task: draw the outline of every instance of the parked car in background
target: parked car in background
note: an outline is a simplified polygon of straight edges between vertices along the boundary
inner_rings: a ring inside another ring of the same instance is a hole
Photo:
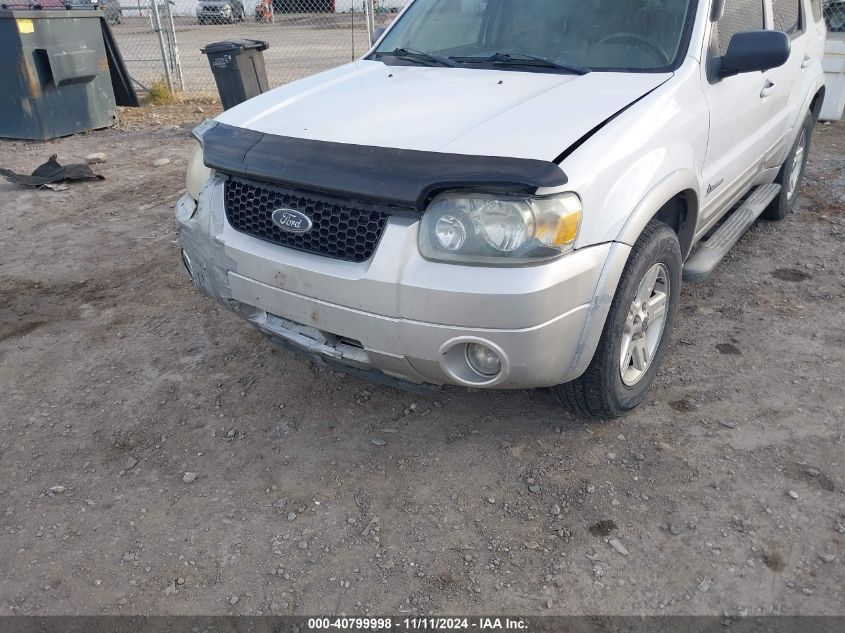
[[[198,19],[199,24],[219,24],[240,22],[245,19],[245,8],[242,0],[200,0],[196,10],[196,14]]]
[[[413,0],[363,59],[270,91],[229,110],[194,130],[199,144],[189,164],[186,193],[175,209],[183,261],[196,286],[282,344],[336,367],[381,381],[494,389],[551,388],[563,404],[583,416],[618,417],[642,402],[666,353],[679,306],[682,282],[705,279],[758,217],[780,221],[795,210],[813,131],[825,94],[822,60],[826,31],[819,0]]]
[[[104,14],[106,21],[111,24],[121,24],[123,19],[122,8],[119,0],[99,0],[98,7]]]

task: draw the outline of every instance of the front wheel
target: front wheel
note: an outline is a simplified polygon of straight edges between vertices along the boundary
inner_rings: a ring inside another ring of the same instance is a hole
[[[651,221],[633,247],[624,270],[607,318],[601,338],[590,366],[580,378],[554,388],[554,392],[564,406],[581,416],[606,419],[618,417],[640,404],[653,383],[659,366],[666,353],[679,302],[683,262],[678,237],[670,227],[660,221]]]

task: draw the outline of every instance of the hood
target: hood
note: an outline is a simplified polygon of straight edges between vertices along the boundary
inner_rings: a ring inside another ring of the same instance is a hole
[[[377,61],[362,60],[277,88],[223,113],[216,120],[226,124],[269,134],[321,141],[390,148],[483,156],[496,156],[553,161],[582,136],[667,80],[671,74],[594,72],[583,76],[543,73],[443,67],[389,66]]]

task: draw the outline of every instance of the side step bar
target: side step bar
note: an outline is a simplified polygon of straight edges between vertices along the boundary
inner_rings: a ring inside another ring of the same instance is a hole
[[[685,281],[694,282],[706,279],[731,249],[751,226],[780,192],[781,188],[780,184],[770,184],[758,187],[753,192],[737,210],[733,212],[723,224],[703,244],[685,263],[683,271],[683,277]]]

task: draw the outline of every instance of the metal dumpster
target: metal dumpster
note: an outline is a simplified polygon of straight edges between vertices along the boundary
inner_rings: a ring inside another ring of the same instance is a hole
[[[36,10],[0,10],[0,57],[5,65],[0,77],[0,137],[43,140],[112,125],[118,117],[100,21],[102,13],[95,11]]]

